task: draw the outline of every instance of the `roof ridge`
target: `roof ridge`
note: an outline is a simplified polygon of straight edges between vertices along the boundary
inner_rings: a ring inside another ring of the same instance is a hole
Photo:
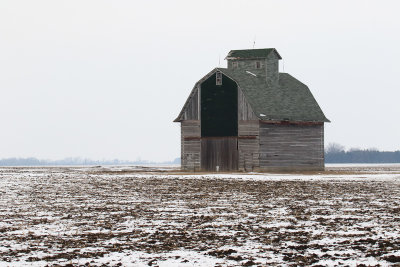
[[[231,50],[228,54],[225,59],[248,59],[263,58],[267,58],[272,52],[276,53],[279,59],[283,59],[282,58],[275,48],[259,48],[255,49],[249,49]]]

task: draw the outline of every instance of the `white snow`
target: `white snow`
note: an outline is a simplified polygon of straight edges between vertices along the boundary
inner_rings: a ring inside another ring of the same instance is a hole
[[[328,166],[328,171],[310,174],[229,173],[207,174],[181,174],[174,168],[160,170],[156,167],[144,168],[133,166],[114,167],[0,168],[0,266],[20,266],[71,265],[111,266],[119,264],[126,266],[189,266],[239,266],[245,264],[268,265],[293,265],[356,266],[361,264],[387,266],[400,260],[400,166],[369,166]]]

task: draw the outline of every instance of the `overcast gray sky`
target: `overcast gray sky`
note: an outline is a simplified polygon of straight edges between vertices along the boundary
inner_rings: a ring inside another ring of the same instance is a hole
[[[0,158],[32,156],[47,159],[81,156],[96,159],[134,159],[169,160],[180,156],[180,137],[179,124],[172,122],[178,114],[195,82],[219,64],[225,66],[224,56],[232,49],[249,49],[256,38],[256,48],[276,47],[284,60],[285,71],[308,85],[326,115],[333,122],[326,125],[325,143],[337,142],[347,147],[367,148],[372,147],[384,150],[399,150],[400,124],[400,66],[400,1],[337,0],[333,1],[309,0],[213,1],[124,1],[108,0],[30,1],[2,0],[0,4],[0,111],[1,117],[0,146]]]

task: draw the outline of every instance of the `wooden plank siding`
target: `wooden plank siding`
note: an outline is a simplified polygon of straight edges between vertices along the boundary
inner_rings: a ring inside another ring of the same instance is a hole
[[[259,169],[259,124],[258,119],[254,121],[239,121],[238,126],[238,131],[239,135],[238,139],[239,161],[239,170],[246,171],[251,171]]]
[[[181,168],[184,170],[196,171],[200,169],[201,144],[201,140],[200,121],[198,120],[191,120],[189,121],[182,121],[181,124]]]
[[[200,118],[200,114],[199,110],[200,106],[199,99],[199,91],[200,93],[199,87],[197,87],[190,96],[187,103],[185,108],[183,112],[183,120],[199,120]]]
[[[247,101],[241,89],[239,87],[238,94],[238,134],[239,170],[244,171],[253,171],[259,169],[259,120],[255,115],[250,105]]]
[[[261,170],[324,170],[324,139],[323,141],[324,131],[323,124],[306,125],[282,124],[267,124],[260,121],[260,141],[259,162]]]
[[[200,94],[199,86],[197,86],[192,92],[188,99],[183,111],[181,125],[181,169],[186,170],[195,171],[200,170],[201,142],[200,113],[199,93]]]
[[[227,171],[238,170],[238,148],[237,137],[203,137],[201,140],[201,169],[207,171]]]
[[[250,105],[247,101],[245,97],[245,96],[240,88],[238,88],[238,121],[258,120],[258,119],[257,115],[256,117]]]

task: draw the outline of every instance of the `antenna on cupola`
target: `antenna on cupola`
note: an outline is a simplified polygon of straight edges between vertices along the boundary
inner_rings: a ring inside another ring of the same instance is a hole
[[[254,36],[253,46],[253,50],[255,48],[256,38],[256,36]]]

